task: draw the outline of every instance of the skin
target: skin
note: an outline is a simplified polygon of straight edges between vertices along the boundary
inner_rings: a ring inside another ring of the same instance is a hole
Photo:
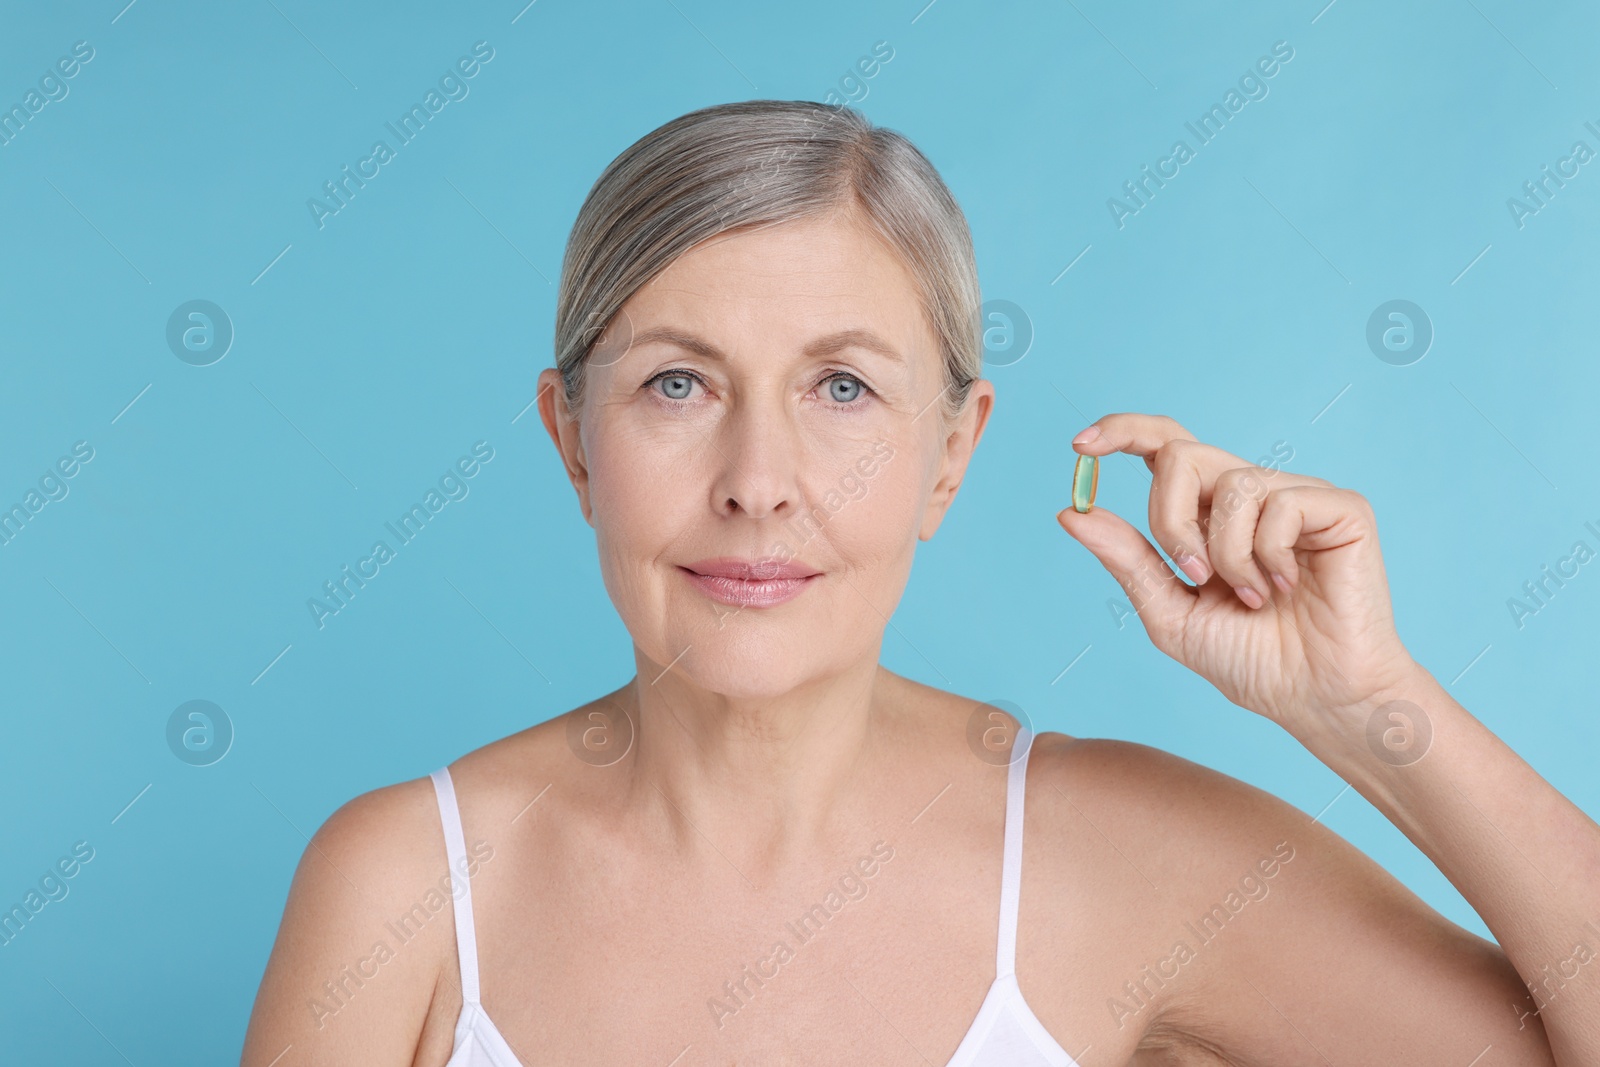
[[[844,216],[728,234],[691,250],[631,298],[594,352],[584,404],[568,410],[554,369],[541,375],[539,409],[595,537],[606,587],[633,639],[636,677],[594,702],[474,751],[451,764],[467,840],[484,856],[471,880],[485,1009],[524,1062],[946,1064],[994,978],[1009,722],[971,698],[921,685],[877,663],[918,542],[935,535],[992,410],[993,385],[980,379],[958,419],[941,423],[942,364],[909,272],[860,223]],[[1057,519],[1127,590],[1154,645],[1249,711],[1270,717],[1361,792],[1434,860],[1495,932],[1498,946],[1450,923],[1334,832],[1266,792],[1150,746],[1041,733],[1030,755],[1016,976],[1030,1006],[1055,1039],[1084,1066],[1354,1063],[1572,1065],[1600,1062],[1600,967],[1570,962],[1577,941],[1600,951],[1599,828],[1466,712],[1408,655],[1394,631],[1373,513],[1361,495],[1314,478],[1264,470],[1196,440],[1168,417],[1126,413],[1099,418],[1078,451],[1140,455],[1151,469],[1150,532],[1200,583],[1183,583],[1139,530],[1102,508]],[[445,1064],[462,1004],[452,909],[443,907],[402,945],[388,927],[445,875],[444,842],[431,783],[424,777],[367,793],[339,808],[316,833],[300,862],[250,1022],[242,1064]],[[708,556],[785,554],[823,572],[795,601],[733,610],[704,596],[676,567]],[[1366,739],[1374,711],[1402,698],[1433,730],[1424,757],[1380,757]],[[799,944],[783,925],[817,904],[873,846],[894,851],[814,939]],[[717,1015],[710,1001],[783,938],[793,954],[736,1012]],[[383,941],[393,953],[319,1016],[307,1001]],[[904,357],[899,362],[858,346],[807,356],[808,343],[846,328],[870,329]],[[1233,891],[1250,894],[1209,944],[1185,928]],[[841,486],[848,499],[805,538],[789,522]],[[721,355],[640,339],[659,326],[698,338]],[[893,451],[855,491],[848,475],[882,441]],[[997,729],[969,747],[973,716]]]

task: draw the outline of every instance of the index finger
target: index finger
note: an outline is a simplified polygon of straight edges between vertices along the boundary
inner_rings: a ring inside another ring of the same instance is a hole
[[[1118,451],[1142,457],[1150,471],[1157,471],[1157,456],[1165,446],[1181,441],[1186,445],[1166,450],[1164,457],[1179,475],[1196,483],[1200,503],[1209,503],[1214,485],[1223,472],[1238,468],[1261,467],[1219,447],[1201,442],[1178,422],[1168,416],[1139,413],[1113,413],[1101,417],[1072,439],[1072,446],[1078,453],[1099,456]],[[1330,484],[1321,479],[1284,473],[1291,484]],[[1262,468],[1275,473],[1276,468]]]
[[[1102,416],[1072,439],[1072,445],[1078,453],[1099,456],[1119,451],[1143,457],[1153,471],[1154,464],[1151,458],[1161,447],[1174,440],[1197,442],[1197,438],[1169,416],[1138,413],[1114,413]]]

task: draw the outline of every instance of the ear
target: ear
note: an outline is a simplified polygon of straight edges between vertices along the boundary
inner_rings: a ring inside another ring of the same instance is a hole
[[[558,368],[550,367],[542,370],[538,379],[537,402],[541,418],[561,458],[567,474],[577,493],[585,521],[593,526],[589,495],[589,479],[578,420],[568,407],[562,378]]]
[[[984,431],[994,401],[994,387],[991,381],[980,378],[973,382],[964,407],[944,440],[938,478],[927,505],[918,537],[925,542],[934,535],[958,490],[972,455]]]

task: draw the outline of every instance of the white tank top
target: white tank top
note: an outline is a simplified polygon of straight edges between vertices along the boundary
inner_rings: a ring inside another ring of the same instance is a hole
[[[946,1067],[1080,1067],[1053,1038],[1027,1005],[1016,980],[1014,964],[1020,886],[1026,764],[1034,735],[1024,728],[1017,737],[1008,775],[996,975],[970,1027]],[[462,878],[465,891],[453,901],[464,1004],[455,1027],[453,1051],[446,1067],[525,1067],[486,1012],[480,1000],[477,949],[469,880]],[[441,768],[431,774],[438,801],[451,871],[467,871],[466,851],[459,810],[448,768]]]

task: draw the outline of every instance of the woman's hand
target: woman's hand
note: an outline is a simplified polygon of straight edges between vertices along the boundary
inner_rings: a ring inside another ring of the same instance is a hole
[[[1101,457],[1120,450],[1143,458],[1153,474],[1149,510],[1150,532],[1196,585],[1182,583],[1148,540],[1131,524],[1098,506],[1083,515],[1069,506],[1056,516],[1063,528],[1088,548],[1124,587],[1155,647],[1213,683],[1231,702],[1274,719],[1298,737],[1343,715],[1405,681],[1418,668],[1396,634],[1372,508],[1362,495],[1320,479],[1257,466],[1197,439],[1169,417],[1123,413],[1106,415],[1073,440],[1077,452]]]

